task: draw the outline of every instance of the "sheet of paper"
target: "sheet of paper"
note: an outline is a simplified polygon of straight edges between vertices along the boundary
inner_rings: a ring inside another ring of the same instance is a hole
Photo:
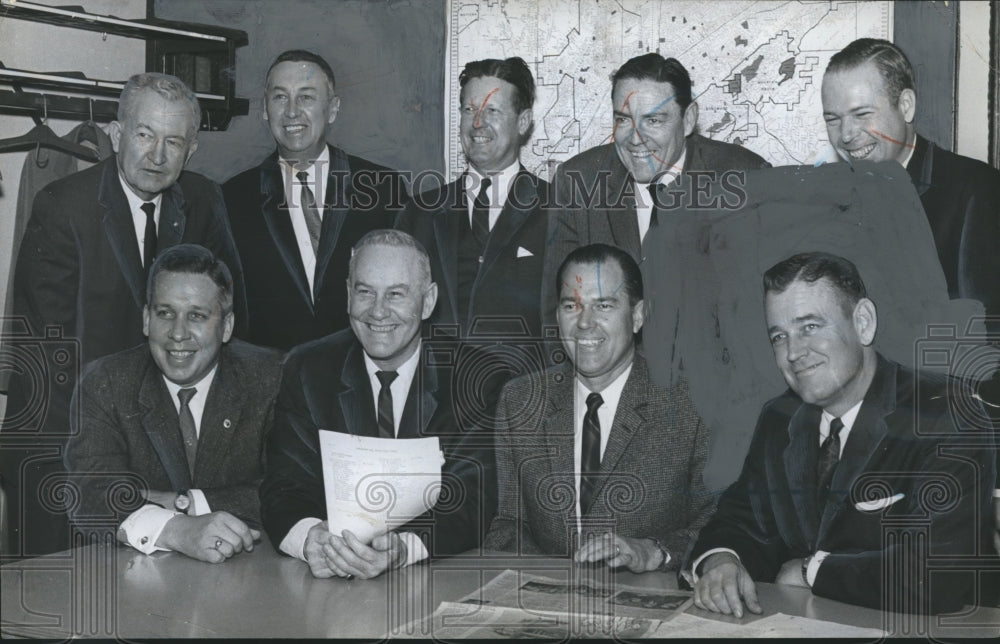
[[[668,623],[663,623],[653,632],[649,633],[648,637],[663,638],[852,638],[878,640],[887,636],[885,632],[879,629],[865,628],[778,613],[747,623],[726,623],[689,614],[681,615]]]
[[[349,529],[364,543],[369,543],[374,537],[394,529],[422,514],[435,505],[441,490],[441,468],[445,460],[437,437],[401,440],[364,437],[321,429],[319,433],[329,531],[339,535],[345,529]]]

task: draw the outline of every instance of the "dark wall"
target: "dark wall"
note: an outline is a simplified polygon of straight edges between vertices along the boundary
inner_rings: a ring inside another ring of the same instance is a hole
[[[898,2],[894,3],[894,41],[907,55],[914,69],[918,101],[915,122],[917,131],[947,149],[954,150],[955,104],[955,91],[957,75],[957,56],[956,52],[959,10],[957,2]]]
[[[237,95],[251,100],[249,116],[235,117],[226,132],[201,132],[200,147],[188,167],[220,182],[260,161],[275,148],[263,118],[262,94],[266,69],[275,56],[286,49],[305,48],[323,55],[334,69],[341,106],[330,140],[350,153],[402,170],[444,169],[444,139],[443,118],[446,3],[436,0],[334,0],[264,0],[253,2],[242,0],[155,0],[155,17],[220,26],[247,31],[250,45],[237,49]]]

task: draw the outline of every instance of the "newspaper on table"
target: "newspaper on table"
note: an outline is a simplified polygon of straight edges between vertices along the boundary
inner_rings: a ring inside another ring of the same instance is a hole
[[[369,543],[374,537],[392,530],[422,514],[435,505],[441,492],[441,468],[445,460],[437,437],[400,440],[366,437],[324,430],[319,433],[329,532],[339,535],[346,529],[350,530],[364,543]]]

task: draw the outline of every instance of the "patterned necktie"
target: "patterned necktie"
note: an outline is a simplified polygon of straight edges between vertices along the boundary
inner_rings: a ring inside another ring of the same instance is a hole
[[[841,441],[839,435],[844,425],[840,418],[834,418],[830,423],[830,432],[820,447],[817,461],[817,482],[818,506],[821,512],[826,503],[834,472],[839,462]]]
[[[322,221],[318,211],[314,194],[309,185],[308,177],[308,173],[304,171],[299,171],[295,175],[301,185],[300,202],[314,254],[317,252],[321,233]]]
[[[657,181],[648,186],[651,198],[652,207],[650,212],[649,229],[655,228],[658,224],[658,202],[659,204],[658,190],[661,184]]]
[[[472,216],[471,228],[474,236],[481,248],[485,248],[490,229],[489,228],[489,206],[488,191],[491,185],[491,178],[484,178],[481,183],[479,192],[474,202]]]
[[[157,249],[157,230],[155,218],[155,204],[151,202],[145,202],[140,206],[146,216],[146,218],[143,242],[143,263],[144,269],[147,273],[155,260]]]
[[[381,386],[377,401],[378,424],[379,438],[395,438],[394,416],[393,409],[393,400],[390,386],[399,374],[394,371],[377,371],[376,374]]]
[[[591,392],[586,399],[587,411],[584,417],[581,455],[580,504],[581,515],[587,514],[595,499],[598,483],[598,474],[600,467],[601,459],[600,455],[601,431],[598,410],[604,401],[600,394]]]
[[[183,388],[178,391],[178,398],[180,402],[179,413],[179,423],[181,435],[184,443],[189,469],[193,483],[198,438],[194,418],[189,406],[190,401],[196,393],[198,389],[193,388]]]

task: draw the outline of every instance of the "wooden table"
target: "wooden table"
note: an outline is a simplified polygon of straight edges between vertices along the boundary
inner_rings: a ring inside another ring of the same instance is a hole
[[[251,553],[238,556],[221,565],[207,565],[170,552],[147,556],[123,546],[94,544],[39,558],[10,563],[0,567],[0,631],[3,635],[47,638],[92,637],[108,638],[201,637],[379,638],[388,635],[404,635],[400,627],[433,612],[442,601],[457,601],[506,569],[513,568],[548,576],[566,576],[574,564],[566,560],[496,557],[457,557],[407,568],[372,580],[313,579],[305,563],[277,554],[266,540]],[[807,589],[759,583],[760,598],[765,610],[870,628],[881,628],[895,635],[940,638],[1000,636],[1000,610],[979,608],[954,616],[919,618],[888,614],[815,597]],[[662,590],[677,589],[673,573],[614,573],[620,583]],[[407,633],[427,637],[432,634]]]

